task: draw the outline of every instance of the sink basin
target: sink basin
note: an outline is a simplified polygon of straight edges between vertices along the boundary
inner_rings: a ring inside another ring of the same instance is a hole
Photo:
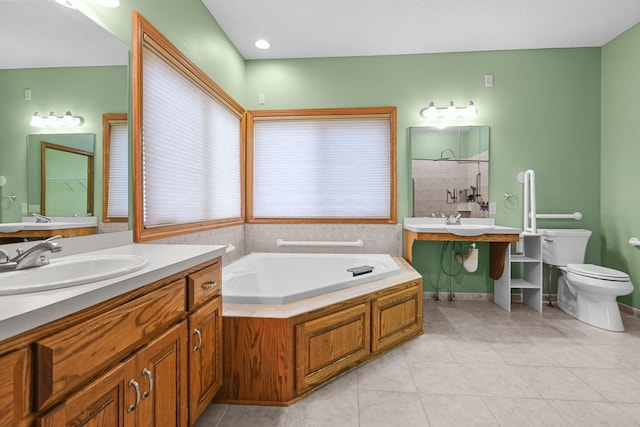
[[[453,224],[445,226],[447,232],[460,236],[476,236],[484,234],[493,230],[494,226],[486,224]]]
[[[47,265],[18,271],[0,272],[0,295],[9,295],[36,292],[80,285],[116,277],[137,271],[145,267],[148,263],[146,258],[134,255],[79,255],[64,258],[52,259]]]

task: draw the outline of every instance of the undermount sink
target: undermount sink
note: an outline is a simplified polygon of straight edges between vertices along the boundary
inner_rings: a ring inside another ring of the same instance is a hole
[[[476,236],[481,235],[493,230],[494,226],[486,224],[447,224],[445,227],[448,232],[460,236]]]
[[[75,286],[108,279],[134,272],[145,267],[149,263],[145,257],[134,255],[79,255],[49,260],[49,264],[34,268],[5,272],[0,272],[0,295],[9,295],[36,292]]]

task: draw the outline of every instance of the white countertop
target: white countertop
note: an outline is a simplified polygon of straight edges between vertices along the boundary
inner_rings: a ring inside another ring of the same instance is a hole
[[[67,288],[8,296],[0,296],[0,340],[3,340],[122,294],[223,255],[226,249],[224,245],[171,245],[149,244],[131,244],[127,245],[87,252],[86,255],[101,254],[139,255],[148,259],[148,265],[142,269],[119,277]]]

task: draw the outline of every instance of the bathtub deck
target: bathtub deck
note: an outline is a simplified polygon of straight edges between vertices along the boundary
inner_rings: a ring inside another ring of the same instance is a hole
[[[422,334],[422,278],[403,258],[393,258],[401,269],[400,274],[346,289],[280,306],[241,304],[223,304],[223,386],[215,400],[224,403],[283,406],[290,405],[340,374],[382,354]]]

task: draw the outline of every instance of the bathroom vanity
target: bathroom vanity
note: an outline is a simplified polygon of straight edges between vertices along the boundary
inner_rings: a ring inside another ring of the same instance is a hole
[[[221,256],[225,251],[225,246],[155,245],[150,244],[119,247],[92,252],[96,254],[133,253],[146,257],[149,262],[144,269],[124,276],[69,288],[0,297],[0,425],[28,425],[51,426],[82,425],[93,422],[99,425],[192,425],[222,385],[222,343]]]

